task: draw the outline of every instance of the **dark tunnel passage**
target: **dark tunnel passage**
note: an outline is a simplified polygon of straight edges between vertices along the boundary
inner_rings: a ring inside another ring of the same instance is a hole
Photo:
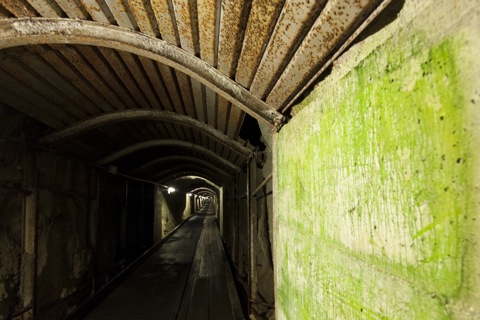
[[[232,319],[243,319],[248,307],[248,242],[245,238],[249,225],[248,217],[240,215],[241,210],[247,210],[246,196],[237,197],[247,192],[245,183],[249,179],[262,178],[262,171],[251,158],[233,181],[228,181],[232,169],[221,169],[201,157],[195,158],[186,153],[177,153],[173,146],[139,150],[134,157],[128,152],[123,152],[101,165],[93,163],[86,157],[38,145],[34,140],[39,131],[46,130],[38,122],[4,106],[1,108],[0,127],[2,131],[2,241],[13,248],[21,244],[33,259],[27,266],[24,256],[22,278],[34,272],[32,299],[36,297],[39,319],[61,319],[76,305],[69,319],[107,319],[102,300],[109,301],[122,287],[124,283],[131,283],[134,275],[148,267],[149,262],[161,270],[165,265],[174,268],[160,253],[174,239],[184,239],[193,260],[196,251],[205,252],[206,260],[214,257],[208,248],[197,247],[203,224],[203,217],[196,238],[186,237],[191,220],[208,210],[210,228],[218,229],[215,237],[205,243],[213,242],[220,257],[216,259],[225,265],[221,274],[215,276],[229,279],[229,290],[236,299],[230,310]],[[162,282],[168,290],[162,293],[150,290],[149,300],[146,296],[117,303],[117,311],[122,310],[119,305],[138,313],[136,317],[159,319],[179,319],[182,310],[189,310],[191,297],[182,296],[184,288],[192,281],[188,269],[201,268],[192,262],[181,261],[183,278]],[[270,270],[270,285],[265,277],[262,296],[273,298],[273,284],[270,240],[266,232],[262,246],[269,251],[265,253],[268,260],[264,267],[260,266],[257,270]],[[258,208],[268,214],[267,201],[271,201],[272,194],[265,195],[271,185],[265,184],[256,193],[265,193],[264,200],[259,201]],[[218,305],[219,312],[204,317],[225,319],[225,309]],[[212,281],[210,292],[216,286],[225,291],[226,284]],[[182,257],[186,249],[180,248],[168,254]],[[154,312],[150,310],[146,301],[157,301]],[[191,314],[186,311],[182,319],[198,319]],[[159,307],[158,300],[168,304],[170,309]],[[268,221],[262,221],[261,227],[268,232]],[[13,299],[4,301],[12,307],[18,302]],[[222,292],[212,295],[215,299],[226,297]],[[223,250],[236,259],[229,262]],[[111,311],[114,320],[122,314]],[[18,210],[26,212],[23,218],[17,215]],[[18,237],[26,231],[24,242]],[[191,283],[192,293],[199,289]],[[135,313],[129,313],[128,319],[135,317]],[[241,292],[239,302],[236,289]],[[181,295],[174,299],[174,291]],[[161,157],[167,151],[169,156]],[[229,306],[228,300],[222,304]]]
[[[0,320],[153,319],[255,319],[480,319],[480,174],[480,118],[478,114],[480,79],[480,6],[469,0],[0,0]]]

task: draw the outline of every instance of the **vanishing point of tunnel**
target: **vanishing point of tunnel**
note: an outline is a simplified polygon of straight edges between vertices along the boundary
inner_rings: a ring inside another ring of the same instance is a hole
[[[0,0],[0,320],[110,320],[371,319],[480,320],[480,86],[480,2],[473,0]]]

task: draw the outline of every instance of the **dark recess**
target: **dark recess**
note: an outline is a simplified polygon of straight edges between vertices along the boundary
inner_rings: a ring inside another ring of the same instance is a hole
[[[254,146],[259,148],[259,151],[264,151],[266,147],[264,143],[261,140],[262,134],[257,120],[250,115],[246,114],[239,134],[241,138],[250,142]]]

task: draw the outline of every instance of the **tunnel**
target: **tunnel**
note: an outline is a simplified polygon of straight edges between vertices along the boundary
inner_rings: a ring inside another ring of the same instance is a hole
[[[477,108],[480,97],[480,6],[473,0],[0,0],[0,320],[123,319],[480,319],[480,114]]]

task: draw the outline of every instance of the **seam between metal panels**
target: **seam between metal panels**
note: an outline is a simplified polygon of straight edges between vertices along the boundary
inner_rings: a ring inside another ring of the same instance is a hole
[[[189,3],[189,7],[191,19],[191,25],[192,33],[193,47],[195,55],[195,56],[199,57],[200,55],[200,45],[199,26],[199,22],[197,6],[197,0],[190,0]]]
[[[248,25],[248,21],[250,17],[250,13],[252,8],[252,1],[247,1],[245,6],[242,10],[240,18],[240,23],[239,21],[240,26],[245,26],[243,29],[242,27],[238,30],[240,31],[239,35],[236,40],[235,47],[235,52],[230,69],[229,75],[231,78],[235,78],[237,73],[238,64],[239,64],[240,57],[245,39],[246,27]]]
[[[222,10],[221,5],[222,7],[222,2],[221,0],[217,0],[216,3],[216,8],[215,29],[215,33],[214,54],[214,65],[213,65],[216,69],[218,66],[219,47],[220,39],[220,30],[221,20]]]

